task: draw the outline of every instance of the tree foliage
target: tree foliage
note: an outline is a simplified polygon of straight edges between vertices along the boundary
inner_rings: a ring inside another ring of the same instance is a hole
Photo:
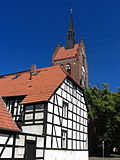
[[[111,153],[114,147],[118,148],[120,151],[120,91],[118,88],[118,92],[114,93],[111,92],[108,87],[110,85],[103,83],[103,88],[101,89],[95,86],[93,87],[91,86],[90,88],[86,89],[86,95],[88,103],[89,109],[89,150],[91,155],[96,155],[101,156],[102,154],[102,141],[106,142],[105,143],[105,154],[108,155]]]

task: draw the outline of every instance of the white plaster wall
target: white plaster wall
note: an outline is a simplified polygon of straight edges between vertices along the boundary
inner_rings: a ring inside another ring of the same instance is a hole
[[[46,146],[47,148],[51,148],[51,136],[46,136],[46,143],[47,141]]]
[[[16,140],[16,145],[23,146],[25,145],[25,136],[23,135],[19,135],[17,139]]]
[[[15,158],[23,158],[24,157],[25,149],[23,146],[25,146],[25,136],[23,135],[19,135],[16,140],[15,146],[16,145],[20,146],[22,147],[15,148]]]
[[[42,137],[37,137],[37,142],[36,147],[44,147],[44,138]]]
[[[54,103],[53,102],[53,95],[50,99],[50,102]]]
[[[52,114],[53,110],[53,104],[49,103],[48,104],[49,108],[48,106],[48,112],[51,112]]]
[[[24,133],[29,133],[42,135],[43,133],[43,125],[34,125],[30,126],[23,126],[22,129]]]
[[[1,158],[11,158],[12,152],[12,147],[6,147],[4,150],[3,154],[2,154]],[[0,134],[0,144],[5,144],[8,138],[8,135]],[[13,137],[11,137],[8,142],[7,144],[12,145],[13,143]],[[3,147],[0,147],[0,151],[1,151]]]
[[[52,123],[52,117],[53,117],[52,113],[50,114],[49,112],[47,116],[47,121]]]
[[[37,149],[36,152],[36,157],[43,157],[44,155],[43,156],[44,150]]]
[[[5,144],[6,140],[7,142],[8,136],[9,135],[1,134],[0,134],[0,144]],[[13,137],[11,136],[7,144],[11,145],[13,142]]]
[[[15,158],[24,158],[25,150],[25,148],[23,147],[18,147],[20,148],[15,148]]]
[[[2,158],[11,158],[12,154],[12,148],[10,147],[6,147],[1,157]]]
[[[45,156],[44,160],[88,160],[88,151],[69,151],[55,150],[45,150]]]

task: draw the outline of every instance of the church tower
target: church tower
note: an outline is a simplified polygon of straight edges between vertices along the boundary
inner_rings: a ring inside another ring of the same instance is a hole
[[[73,22],[72,13],[72,8],[70,11],[70,20],[68,30],[66,44],[66,46],[62,46],[59,44],[55,50],[52,57],[52,65],[59,65],[69,73],[77,82],[78,83],[83,87],[88,87],[88,66],[86,56],[85,50],[84,41],[85,40],[81,39],[79,44],[76,44],[75,41],[75,34]]]

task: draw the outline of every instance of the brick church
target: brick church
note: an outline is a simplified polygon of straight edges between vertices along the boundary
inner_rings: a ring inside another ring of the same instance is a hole
[[[86,56],[85,50],[84,41],[85,40],[81,39],[79,44],[76,44],[75,41],[75,34],[73,22],[72,13],[72,8],[70,14],[70,19],[68,31],[67,35],[66,46],[62,46],[59,44],[55,50],[52,57],[52,65],[59,65],[71,75],[76,81],[79,84],[83,87],[88,87],[88,66]]]

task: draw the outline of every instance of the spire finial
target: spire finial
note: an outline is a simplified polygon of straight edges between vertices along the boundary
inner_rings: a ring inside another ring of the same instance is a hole
[[[72,7],[70,10],[70,19],[68,31],[66,45],[66,49],[70,49],[74,47],[75,41],[75,35],[73,22],[72,13]]]

